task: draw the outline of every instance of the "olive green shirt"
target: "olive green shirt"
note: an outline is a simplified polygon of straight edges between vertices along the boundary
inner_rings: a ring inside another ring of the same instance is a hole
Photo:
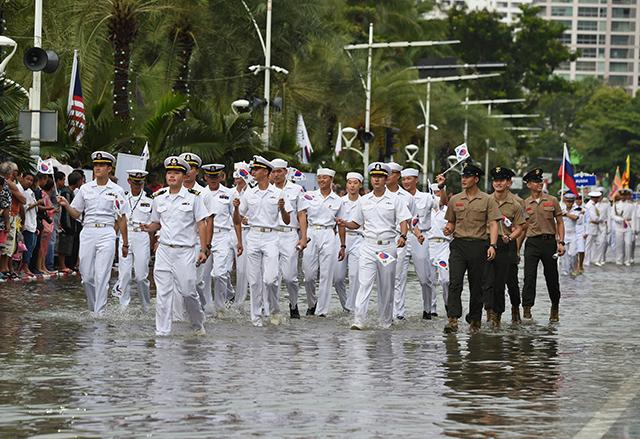
[[[497,204],[493,198],[485,192],[480,191],[470,199],[464,191],[455,195],[449,200],[448,207],[445,217],[447,221],[455,224],[455,229],[453,234],[454,238],[479,239],[488,239],[488,233],[490,222],[500,220],[502,216]]]
[[[490,195],[496,202],[502,215],[502,217],[499,223],[499,235],[509,235],[512,231],[514,226],[524,224],[526,221],[524,214],[524,210],[522,206],[522,200],[514,194],[508,191],[505,200],[498,200],[495,192]]]
[[[556,225],[555,218],[563,215],[558,200],[554,197],[547,194],[542,194],[540,198],[537,202],[531,196],[525,199],[525,211],[528,217],[527,221],[528,225],[526,236],[531,237],[542,235],[556,235]]]

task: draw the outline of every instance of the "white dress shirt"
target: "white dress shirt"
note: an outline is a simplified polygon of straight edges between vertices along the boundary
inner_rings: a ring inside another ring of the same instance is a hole
[[[130,214],[128,204],[125,200],[124,190],[109,179],[105,185],[99,186],[95,180],[82,185],[72,202],[71,207],[84,214],[83,224],[102,224],[113,225],[118,217],[123,214],[128,216]]]
[[[168,188],[160,191],[155,194],[152,205],[151,222],[156,223],[160,223],[161,227],[160,231],[159,240],[161,244],[182,246],[189,247],[194,246],[199,243],[198,235],[194,231],[198,222],[204,219],[209,215],[200,196],[183,187],[177,194],[171,194]]]
[[[251,227],[261,227],[274,229],[279,227],[280,215],[278,205],[280,199],[284,199],[285,203],[284,208],[286,212],[291,213],[293,209],[286,196],[283,190],[276,188],[274,185],[270,184],[265,190],[260,190],[258,185],[252,188],[247,188],[240,197],[241,201],[239,210],[241,215],[248,218],[248,225]]]
[[[395,239],[397,232],[397,228],[402,221],[411,221],[412,215],[407,206],[406,200],[401,198],[397,194],[385,189],[384,194],[380,197],[374,196],[374,191],[360,197],[354,214],[353,221],[364,227],[364,236],[369,239],[386,240],[391,240]]]

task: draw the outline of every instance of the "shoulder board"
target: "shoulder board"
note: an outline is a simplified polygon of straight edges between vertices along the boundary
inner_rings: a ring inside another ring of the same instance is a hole
[[[152,199],[158,196],[166,193],[167,191],[167,189],[160,189],[151,195],[151,197]]]
[[[188,189],[188,192],[193,194],[196,195],[200,195],[200,192],[196,190],[191,188],[192,189]]]

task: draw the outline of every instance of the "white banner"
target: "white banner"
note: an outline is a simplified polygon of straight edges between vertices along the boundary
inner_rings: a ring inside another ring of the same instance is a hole
[[[146,158],[142,156],[123,153],[118,153],[117,158],[115,174],[118,180],[118,185],[126,191],[130,191],[130,187],[128,181],[128,175],[126,171],[134,169],[145,170],[146,166]]]

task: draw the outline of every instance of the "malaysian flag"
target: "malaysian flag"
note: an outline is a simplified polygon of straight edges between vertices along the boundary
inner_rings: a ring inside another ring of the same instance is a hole
[[[83,139],[86,123],[84,103],[81,82],[77,50],[74,50],[74,54],[70,85],[67,111],[68,125],[68,135],[78,143]]]

